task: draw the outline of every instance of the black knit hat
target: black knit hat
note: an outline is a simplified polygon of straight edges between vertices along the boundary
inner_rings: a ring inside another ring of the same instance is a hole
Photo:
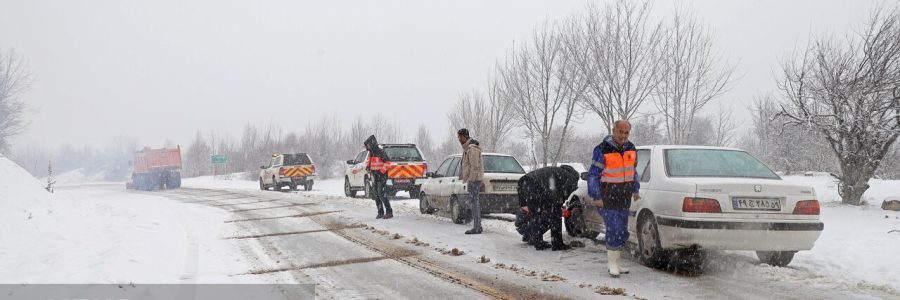
[[[467,137],[471,137],[470,136],[468,129],[464,128],[458,130],[457,134],[460,135]]]

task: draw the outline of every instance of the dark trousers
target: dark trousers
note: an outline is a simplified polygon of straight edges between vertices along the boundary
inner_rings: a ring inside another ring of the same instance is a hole
[[[373,178],[372,197],[375,200],[378,212],[379,215],[383,215],[385,211],[389,214],[392,214],[392,209],[390,205],[389,199],[387,198],[385,188],[387,179],[386,176],[378,174],[372,177]]]
[[[558,244],[563,243],[562,234],[562,228],[561,211],[558,209],[545,209],[540,211],[536,208],[529,208],[531,212],[527,213],[521,212],[517,213],[517,221],[516,223],[517,231],[524,236],[533,244],[543,242],[543,234],[549,230],[551,233],[551,240],[553,244]]]

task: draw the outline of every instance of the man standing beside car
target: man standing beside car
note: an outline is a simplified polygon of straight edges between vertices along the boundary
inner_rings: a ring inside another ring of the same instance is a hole
[[[469,208],[471,209],[473,221],[473,228],[465,232],[465,234],[482,234],[481,217],[480,193],[484,186],[483,180],[484,172],[482,150],[478,141],[470,137],[470,132],[464,128],[458,131],[458,139],[463,149],[459,179],[467,185],[467,189],[469,196]]]
[[[605,236],[608,259],[608,273],[613,277],[617,277],[621,274],[628,274],[629,270],[619,266],[622,251],[629,237],[628,228],[628,219],[631,200],[636,201],[640,199],[639,192],[640,186],[636,170],[637,152],[634,144],[628,140],[632,124],[625,120],[619,120],[614,123],[612,135],[605,137],[601,143],[594,148],[592,162],[588,175],[588,193],[603,219],[605,224]]]
[[[385,187],[387,179],[386,171],[384,164],[387,159],[385,152],[378,143],[376,138],[373,134],[363,143],[369,153],[367,168],[369,175],[373,181],[372,190],[366,192],[372,194],[372,198],[376,201],[377,213],[376,219],[389,219],[393,217],[389,200],[386,195]]]

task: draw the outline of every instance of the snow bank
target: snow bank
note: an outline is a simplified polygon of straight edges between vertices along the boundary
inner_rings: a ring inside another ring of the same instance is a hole
[[[870,180],[870,189],[862,196],[869,202],[869,206],[854,207],[841,205],[837,189],[838,184],[833,177],[819,176],[785,176],[786,181],[813,186],[822,204],[821,219],[825,225],[824,231],[812,250],[799,252],[790,266],[827,276],[871,287],[889,289],[900,291],[900,252],[900,232],[887,233],[892,230],[900,230],[900,212],[880,210],[880,203],[886,198],[900,195],[900,180]]]
[[[243,261],[237,245],[220,237],[233,235],[233,229],[221,221],[229,217],[226,212],[206,207],[186,204],[148,194],[124,193],[120,184],[102,188],[57,190],[55,194],[45,192],[41,182],[4,157],[0,157],[0,283],[16,284],[37,283],[233,283],[237,280],[254,280],[255,277],[227,275],[245,272],[252,268]]]

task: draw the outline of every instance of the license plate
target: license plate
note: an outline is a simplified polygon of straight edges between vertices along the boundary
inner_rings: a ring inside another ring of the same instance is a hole
[[[780,199],[760,198],[732,198],[733,206],[734,210],[747,210],[770,211],[781,211],[782,208]]]
[[[411,183],[411,180],[409,179],[395,179],[394,182],[394,184],[407,184]]]
[[[516,191],[517,189],[517,185],[515,184],[493,184],[493,190],[499,192],[503,192]]]

